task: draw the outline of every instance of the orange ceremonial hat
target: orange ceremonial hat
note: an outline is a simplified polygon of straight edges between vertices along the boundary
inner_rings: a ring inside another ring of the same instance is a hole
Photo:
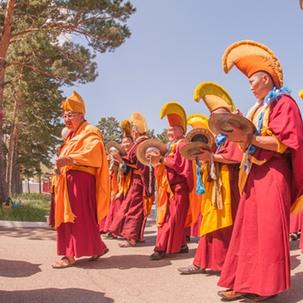
[[[62,107],[64,111],[71,111],[80,113],[84,114],[86,113],[85,109],[85,105],[83,100],[81,96],[75,90],[72,95],[62,102]]]
[[[279,61],[275,55],[273,51],[266,46],[258,42],[250,40],[243,40],[234,43],[228,47],[225,51],[223,55],[222,61],[224,72],[228,73],[234,65],[246,76],[249,78],[255,73],[259,71],[263,71],[268,73],[272,78],[274,83],[277,88],[283,86],[283,74],[281,66]]]
[[[131,137],[131,122],[129,120],[125,119],[120,122],[120,126],[123,132],[123,137]]]
[[[212,112],[220,108],[225,108],[229,111],[231,112],[235,110],[236,110],[235,106],[231,97],[227,91],[220,85],[217,83],[209,81],[208,81],[198,84],[194,91],[193,97],[195,101],[199,102],[201,99],[204,101],[210,112]]]
[[[186,132],[187,122],[186,112],[180,103],[172,101],[163,105],[160,111],[160,118],[162,119],[166,116],[167,116],[169,125],[172,126],[179,126],[183,128],[184,132]]]
[[[129,120],[131,124],[131,127],[135,127],[141,135],[145,133],[149,130],[148,129],[147,123],[142,113],[137,112],[133,112]]]

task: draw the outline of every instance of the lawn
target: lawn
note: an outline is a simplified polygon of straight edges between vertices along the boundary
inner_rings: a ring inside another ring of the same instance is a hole
[[[30,194],[26,193],[12,198],[13,203],[8,206],[3,206],[0,210],[0,220],[23,221],[41,222],[45,222],[46,220],[45,216],[49,215],[50,205],[50,198],[49,194],[44,194],[32,193]]]

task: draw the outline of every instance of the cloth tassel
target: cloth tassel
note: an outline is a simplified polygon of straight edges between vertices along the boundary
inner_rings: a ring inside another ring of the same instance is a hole
[[[205,193],[205,189],[202,179],[201,169],[199,163],[198,159],[197,161],[196,159],[196,173],[197,177],[196,186],[196,193],[199,195],[201,195]]]

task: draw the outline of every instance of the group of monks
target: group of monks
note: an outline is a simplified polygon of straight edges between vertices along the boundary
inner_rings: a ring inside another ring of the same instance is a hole
[[[59,149],[56,164],[58,172],[53,181],[54,213],[54,225],[57,230],[57,254],[63,257],[54,264],[53,268],[65,268],[73,265],[78,257],[89,256],[91,261],[96,260],[109,251],[101,238],[100,232],[111,238],[124,238],[119,247],[133,247],[144,240],[144,228],[154,203],[156,207],[157,238],[151,260],[156,261],[173,254],[188,253],[187,238],[191,235],[201,235],[193,264],[178,269],[181,274],[202,274],[209,270],[221,272],[218,285],[227,289],[217,292],[223,302],[245,299],[255,302],[266,300],[290,288],[290,267],[289,228],[291,220],[296,233],[301,229],[301,216],[303,200],[303,125],[300,111],[289,90],[283,86],[283,75],[281,65],[275,55],[267,46],[255,41],[247,40],[234,43],[225,50],[223,57],[223,68],[226,73],[235,65],[248,79],[251,91],[257,100],[246,116],[247,123],[242,126],[239,116],[243,117],[225,88],[214,82],[199,83],[194,92],[194,100],[203,100],[210,112],[210,118],[200,114],[187,115],[182,105],[177,102],[168,102],[160,109],[160,117],[168,119],[167,144],[147,138],[148,126],[142,113],[133,112],[129,118],[122,121],[123,136],[121,144],[113,141],[104,146],[100,131],[85,120],[85,105],[80,95],[75,92],[63,102],[64,122],[69,131]],[[236,122],[220,121],[218,117],[233,117]],[[223,122],[229,127],[224,130],[216,131]],[[211,120],[216,122],[210,128]],[[193,128],[187,133],[187,126]]]

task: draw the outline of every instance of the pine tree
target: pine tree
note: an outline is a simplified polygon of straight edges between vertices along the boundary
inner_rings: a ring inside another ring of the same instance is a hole
[[[0,201],[6,198],[8,189],[4,178],[8,179],[8,170],[6,170],[5,153],[10,152],[10,165],[15,162],[14,157],[20,162],[26,159],[26,153],[30,153],[31,159],[27,161],[29,165],[27,171],[30,172],[39,169],[37,165],[38,159],[46,163],[50,156],[50,143],[55,137],[54,130],[58,124],[58,104],[62,97],[59,87],[65,84],[73,85],[76,81],[83,83],[94,80],[96,76],[96,65],[93,61],[96,52],[112,51],[123,43],[131,35],[125,23],[135,10],[130,3],[119,0],[110,1],[106,0],[87,0],[83,1],[69,0],[30,0],[9,0],[0,2],[0,27],[2,33],[0,40],[0,112],[5,104],[5,115],[4,124],[0,120]],[[49,131],[51,139],[48,143],[37,137],[47,137],[45,131]],[[4,143],[4,127],[10,139],[7,147]],[[87,40],[84,46],[74,41],[79,41],[81,36]],[[16,153],[16,146],[19,146],[20,154]],[[45,122],[45,112],[50,119]],[[18,132],[19,125],[23,131]],[[57,107],[57,109],[49,108],[53,106]]]
[[[115,141],[119,143],[121,142],[122,136],[122,131],[119,125],[119,121],[116,118],[112,117],[101,117],[97,125],[97,127],[101,130],[103,137],[104,144],[106,144],[110,141]]]

